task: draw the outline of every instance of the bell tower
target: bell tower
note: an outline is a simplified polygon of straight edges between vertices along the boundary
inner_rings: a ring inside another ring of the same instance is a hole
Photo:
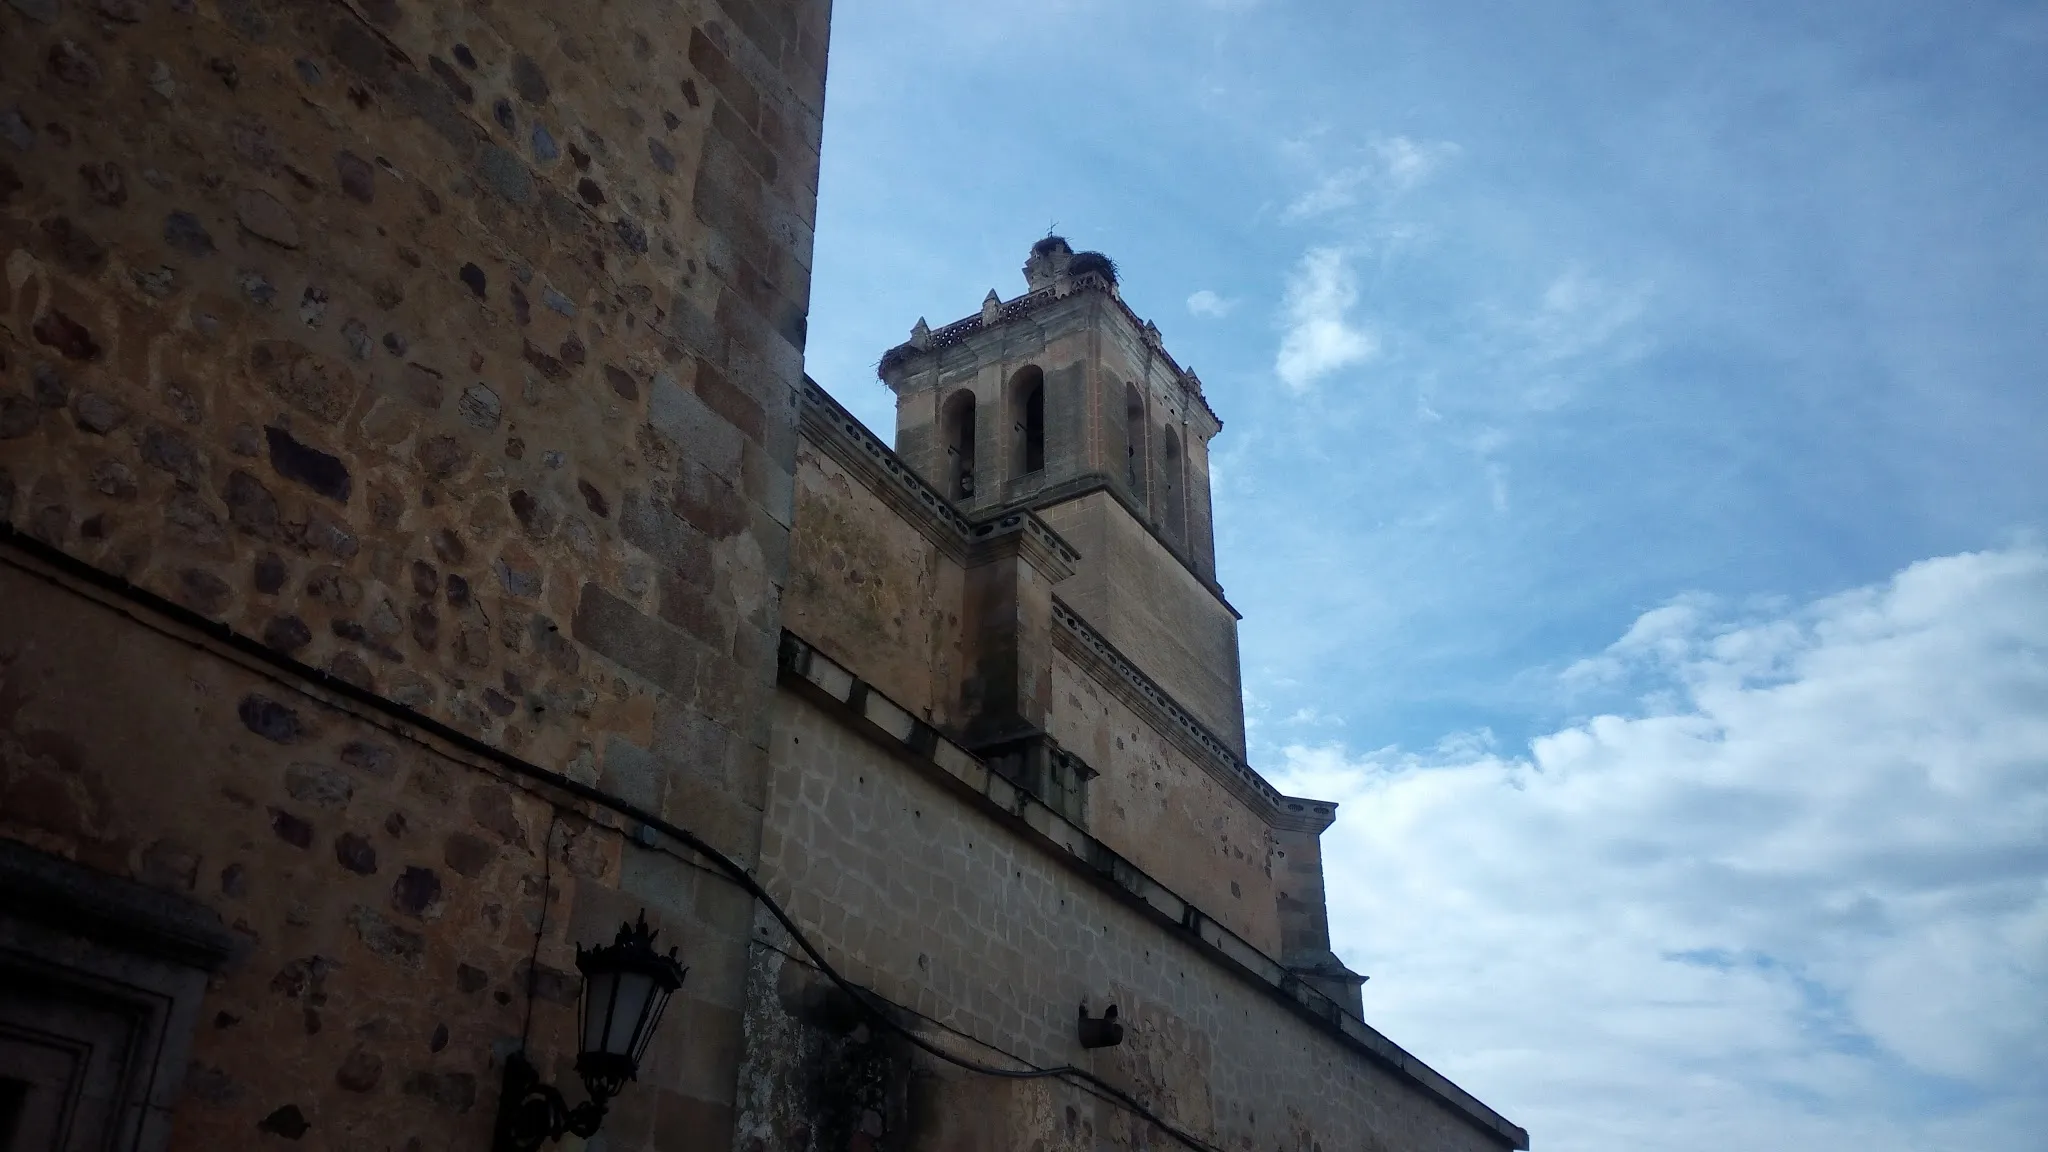
[[[1050,235],[1033,245],[1023,266],[1025,292],[1007,301],[992,289],[975,313],[933,330],[920,318],[907,341],[884,354],[878,373],[897,395],[896,452],[969,517],[984,522],[1024,508],[1035,511],[1082,554],[1075,573],[1057,586],[1057,594],[1243,756],[1244,738],[1235,613],[1216,582],[1207,451],[1221,427],[1196,378],[1167,352],[1158,329],[1123,302],[1115,263],[1099,252],[1073,250],[1064,238]]]

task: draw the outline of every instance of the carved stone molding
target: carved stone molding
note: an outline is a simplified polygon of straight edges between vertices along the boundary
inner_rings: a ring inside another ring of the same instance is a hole
[[[1171,739],[1200,766],[1274,828],[1320,833],[1335,819],[1335,802],[1286,796],[1240,758],[1226,744],[1057,596],[1053,597],[1054,645],[1086,666],[1091,675]]]
[[[985,305],[984,310],[929,331],[922,337],[890,349],[881,359],[885,376],[921,357],[931,355],[961,343],[982,332],[1026,316],[1077,293],[1098,292],[1112,302],[1142,341],[1172,369],[1186,393],[1199,403],[1220,431],[1222,422],[1209,405],[1198,380],[1167,352],[1158,336],[1157,326],[1138,316],[1122,298],[1114,283],[1097,272],[1085,272],[1078,276],[1066,277],[1005,302]]]
[[[209,974],[230,959],[242,943],[212,911],[191,901],[0,839],[0,1064],[27,1086],[17,1105],[15,1136],[34,1146],[152,1152],[165,1146]]]

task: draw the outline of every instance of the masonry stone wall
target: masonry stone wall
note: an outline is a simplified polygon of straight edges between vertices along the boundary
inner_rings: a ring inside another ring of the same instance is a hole
[[[1262,814],[1254,811],[1062,650],[1053,656],[1053,702],[1047,722],[1051,734],[1102,772],[1089,786],[1088,831],[1268,955],[1283,956],[1274,836]]]
[[[0,8],[0,518],[38,541],[395,704],[675,820],[749,862],[759,846],[780,588],[786,577],[829,14],[828,0],[615,0],[598,4],[236,0],[21,0]],[[488,1131],[512,956],[523,937],[546,808],[475,765],[403,751],[364,753],[374,735],[313,699],[304,683],[259,688],[238,666],[146,638],[145,610],[125,623],[11,577],[0,611],[12,704],[4,835],[212,902],[259,941],[255,966],[223,983],[177,1146],[251,1147],[258,1121],[289,1104],[332,1147],[474,1147]],[[705,1027],[696,1062],[621,1100],[613,1148],[652,1138],[657,1099],[673,1128],[718,1146],[737,1052],[743,901],[694,950]],[[553,921],[542,955],[560,967],[571,928],[590,941],[635,898],[616,835],[582,830],[565,864],[574,912]],[[541,1008],[554,1047],[563,1006]]]
[[[1141,914],[810,702],[786,691],[776,700],[774,775],[762,855],[762,879],[848,976],[975,1050],[995,1050],[1040,1066],[1072,1063],[1096,1072],[1207,1139],[1229,1148],[1481,1149],[1497,1146],[1481,1131],[1187,943],[1180,935]],[[874,1147],[1074,1148],[1082,1117],[1052,1093],[994,1087],[934,1068],[923,1084],[930,1110],[915,1115],[943,1117],[946,1144],[923,1143],[927,1134],[876,1132]],[[1091,1053],[1078,1047],[1075,1010],[1084,998],[1095,1011],[1114,1001],[1128,1029],[1123,1045]],[[753,1054],[743,1080],[796,1078],[779,1060],[800,1050],[792,1044]],[[774,993],[781,967],[756,949],[749,1012]],[[1094,1147],[1160,1147],[1164,1137],[1096,1126]],[[743,1107],[743,1132],[762,1117]]]
[[[639,909],[684,951],[692,971],[638,1085],[619,1099],[605,1128],[611,1148],[724,1147],[729,1139],[750,899],[696,866],[628,844],[616,816],[578,804],[235,653],[34,569],[0,564],[0,649],[0,836],[201,902],[244,942],[241,954],[209,984],[172,1128],[175,1150],[285,1146],[409,1150],[483,1147],[489,1136],[501,1061],[523,1029],[529,961],[545,902],[545,935],[538,945],[531,1052],[555,1083],[574,1086],[575,943],[603,941]],[[705,821],[705,831],[728,841],[751,839],[757,830]],[[600,719],[628,705],[607,697]]]
[[[1235,614],[1106,493],[1101,490],[1040,510],[1040,516],[1082,554],[1074,575],[1057,586],[1056,593],[1243,757],[1245,749]]]
[[[705,742],[762,745],[746,704],[765,686],[785,555],[826,7],[623,4],[552,14],[543,8],[281,6],[237,0],[214,7],[117,5],[123,16],[56,2],[7,8],[0,280],[0,514],[57,546],[342,676],[559,766],[591,753],[583,732],[561,722],[614,676],[565,642],[572,633],[637,674],[648,709],[681,703],[719,728]],[[620,635],[644,611],[660,644]]]
[[[800,440],[791,574],[784,600],[784,620],[792,632],[940,731],[973,743],[979,714],[967,696],[992,692],[996,678],[983,665],[1007,661],[1019,682],[1007,691],[1028,698],[1046,731],[1100,774],[1088,787],[1087,824],[1096,836],[1271,955],[1282,954],[1270,833],[1264,818],[1197,764],[1176,744],[1042,635],[1050,624],[1049,613],[1027,607],[1033,596],[996,596],[1002,612],[973,611],[969,597],[1012,568],[996,562],[969,569],[927,534],[937,519],[912,517],[883,498],[902,486],[849,470],[839,456],[860,454],[859,446],[842,442],[823,448],[806,436]],[[1067,541],[1086,550],[1104,544],[1099,533]]]
[[[842,663],[862,668],[863,677],[937,727],[950,731],[961,721],[962,635],[962,566],[829,455],[805,439],[800,443],[796,476],[796,522],[802,526],[792,540],[791,576],[783,597],[785,625]]]

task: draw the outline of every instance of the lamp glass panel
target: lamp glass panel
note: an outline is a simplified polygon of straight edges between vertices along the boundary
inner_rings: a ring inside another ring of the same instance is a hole
[[[596,1052],[606,1050],[606,1030],[612,1016],[611,1007],[619,975],[613,972],[594,972],[586,975],[583,1009],[583,1031],[581,1052]]]
[[[608,1035],[603,1038],[604,1046],[601,1050],[614,1054],[627,1055],[632,1054],[632,1045],[656,986],[654,978],[646,973],[625,972],[617,975],[617,999],[611,1013],[614,1023]]]

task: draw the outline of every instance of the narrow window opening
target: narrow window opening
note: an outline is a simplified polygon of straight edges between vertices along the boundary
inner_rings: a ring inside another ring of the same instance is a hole
[[[1126,421],[1125,425],[1127,480],[1132,491],[1142,499],[1145,493],[1143,462],[1146,456],[1144,449],[1145,407],[1143,398],[1134,384],[1127,383],[1125,390]]]
[[[1036,385],[1028,392],[1025,399],[1024,448],[1025,469],[1027,473],[1041,471],[1044,465],[1044,410],[1042,385]]]
[[[1183,495],[1181,450],[1179,439],[1175,431],[1170,427],[1165,430],[1162,446],[1162,490],[1165,523],[1164,527],[1168,538],[1178,543],[1183,537],[1185,516]]]
[[[975,399],[972,392],[963,389],[950,396],[944,406],[942,418],[947,457],[946,491],[950,499],[971,500],[975,493]]]
[[[1012,377],[1010,389],[1014,431],[1016,438],[1018,475],[1026,475],[1042,471],[1045,461],[1044,374],[1037,366],[1025,366]]]

